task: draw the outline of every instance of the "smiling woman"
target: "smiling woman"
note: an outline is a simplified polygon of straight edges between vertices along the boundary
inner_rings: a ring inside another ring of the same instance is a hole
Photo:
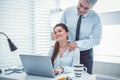
[[[59,24],[57,24],[54,28],[54,37],[56,40],[57,41],[61,41],[65,39],[66,41],[68,38],[68,30],[66,25],[61,23]],[[59,37],[61,38],[63,39],[59,39]],[[63,27],[64,26],[66,27]]]
[[[69,42],[68,41],[68,36],[69,32],[68,34],[68,29],[66,25],[62,23],[59,23],[58,25],[57,23],[53,30],[54,35],[56,43],[55,41],[55,43],[53,47],[51,47],[51,48],[48,55],[51,57],[54,69],[54,73],[56,74],[65,73],[73,72],[73,71],[74,67],[73,69],[74,64],[79,64],[79,57],[80,59],[79,49],[77,48],[73,51],[70,52],[68,46]]]

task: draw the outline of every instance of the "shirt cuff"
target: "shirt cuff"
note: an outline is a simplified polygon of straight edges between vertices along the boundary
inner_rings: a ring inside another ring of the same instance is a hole
[[[63,73],[69,73],[74,71],[74,69],[69,67],[64,66],[64,68],[63,66],[64,70]]]
[[[77,46],[79,49],[81,51],[80,45],[81,47],[82,43],[81,41],[76,41],[77,45]]]

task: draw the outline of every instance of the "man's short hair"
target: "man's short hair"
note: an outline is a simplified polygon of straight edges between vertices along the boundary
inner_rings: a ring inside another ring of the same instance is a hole
[[[87,0],[90,5],[94,5],[97,1],[98,0]]]

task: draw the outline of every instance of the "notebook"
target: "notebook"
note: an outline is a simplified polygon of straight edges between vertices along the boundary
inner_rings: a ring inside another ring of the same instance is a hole
[[[27,74],[32,75],[42,76],[49,77],[55,77],[55,74],[54,73],[52,64],[51,59],[49,56],[45,56],[31,55],[20,54],[20,58],[24,68],[24,70]]]

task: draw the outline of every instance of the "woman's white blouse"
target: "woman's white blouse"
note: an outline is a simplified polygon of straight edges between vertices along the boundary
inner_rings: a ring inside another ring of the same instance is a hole
[[[74,66],[73,68],[74,64],[79,64],[80,58],[80,52],[79,48],[76,48],[74,51],[70,52],[68,48],[64,53],[62,57],[60,57],[59,52],[55,60],[54,61],[54,68],[59,68],[60,67],[64,68],[64,73],[73,72],[74,68],[73,70]],[[51,58],[54,50],[54,48],[52,47],[49,52],[48,54]]]

